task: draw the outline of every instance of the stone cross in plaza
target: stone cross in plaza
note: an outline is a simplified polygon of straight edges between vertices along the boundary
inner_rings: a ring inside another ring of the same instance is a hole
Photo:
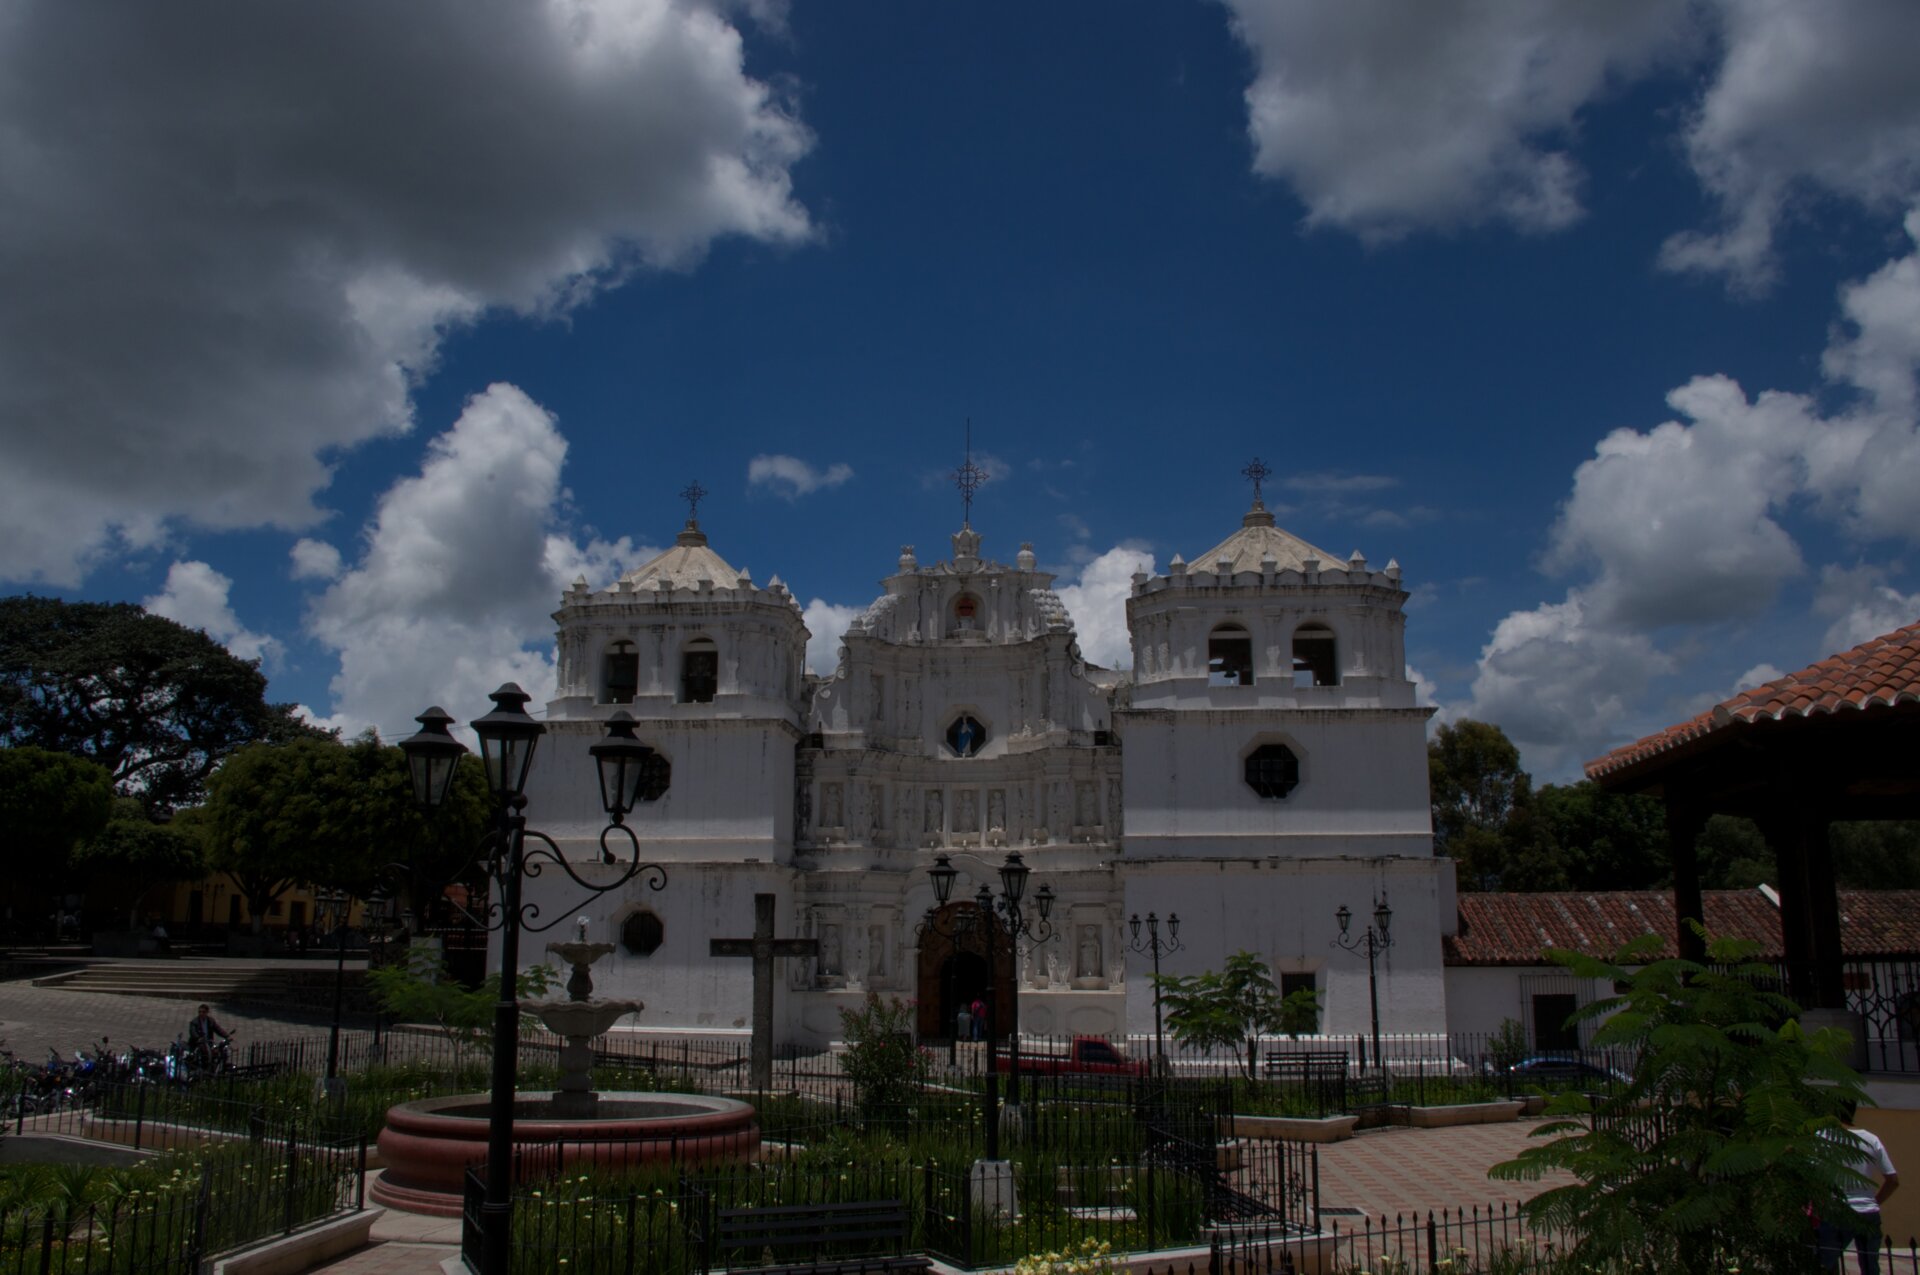
[[[811,957],[818,954],[817,940],[800,938],[774,939],[774,915],[776,896],[762,893],[754,895],[755,921],[753,937],[743,939],[710,939],[710,955],[717,957],[751,957],[753,964],[753,1000],[750,1085],[756,1090],[763,1092],[772,1088],[772,1058],[774,963],[777,958]]]

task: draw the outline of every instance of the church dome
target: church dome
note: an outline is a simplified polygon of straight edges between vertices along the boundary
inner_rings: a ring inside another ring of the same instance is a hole
[[[719,587],[734,587],[740,574],[709,547],[707,538],[694,520],[690,519],[676,538],[675,545],[623,577],[636,591],[655,590],[662,579],[674,589],[697,589],[699,581],[704,579]]]
[[[1228,560],[1233,573],[1263,571],[1265,562],[1273,561],[1275,570],[1304,571],[1307,559],[1317,560],[1322,567],[1342,564],[1345,560],[1324,551],[1277,527],[1272,514],[1259,500],[1243,518],[1242,527],[1210,550],[1192,559],[1192,570],[1217,571],[1221,560]]]

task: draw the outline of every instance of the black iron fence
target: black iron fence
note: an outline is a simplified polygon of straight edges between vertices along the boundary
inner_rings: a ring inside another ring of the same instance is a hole
[[[1298,1142],[1236,1142],[1222,1136],[1219,1084],[1137,1079],[1125,1087],[1100,1091],[1086,1102],[1028,1103],[1005,1123],[1005,1162],[977,1164],[972,1121],[937,1125],[947,1142],[935,1156],[873,1156],[834,1139],[845,1130],[823,1120],[803,1139],[763,1147],[755,1163],[700,1163],[713,1152],[734,1153],[738,1148],[693,1138],[656,1141],[641,1154],[623,1144],[573,1140],[526,1148],[515,1158],[515,1270],[601,1270],[687,1272],[765,1264],[763,1253],[730,1251],[723,1218],[731,1210],[765,1207],[831,1210],[896,1203],[904,1218],[898,1247],[969,1268],[1009,1264],[1030,1253],[1067,1250],[1088,1241],[1110,1243],[1116,1251],[1149,1251],[1179,1244],[1204,1244],[1209,1225],[1255,1221],[1278,1233],[1309,1234],[1319,1222],[1318,1147]],[[874,1255],[845,1245],[835,1259]]]
[[[203,1258],[241,1248],[364,1206],[366,1143],[330,1141],[307,1126],[272,1118],[256,1105],[225,1111],[214,1097],[173,1092],[147,1084],[99,1092],[90,1108],[47,1113],[15,1122],[18,1133],[67,1132],[145,1149],[170,1149],[181,1153],[173,1168],[105,1201],[84,1202],[70,1193],[56,1201],[0,1212],[0,1272],[168,1274],[197,1270]]]
[[[1843,980],[1848,1008],[1861,1016],[1865,1032],[1868,1071],[1920,1074],[1920,961],[1904,959],[1869,962],[1847,962],[1843,967]]]

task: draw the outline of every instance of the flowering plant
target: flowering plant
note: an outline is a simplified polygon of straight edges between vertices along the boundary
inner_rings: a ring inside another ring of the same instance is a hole
[[[1082,1241],[1077,1250],[1070,1247],[1064,1251],[1051,1251],[1024,1257],[1014,1266],[1014,1275],[1117,1275],[1121,1268],[1112,1255],[1110,1243],[1089,1238]]]

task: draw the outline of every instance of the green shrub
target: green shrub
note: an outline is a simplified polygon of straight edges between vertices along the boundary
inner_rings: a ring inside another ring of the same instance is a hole
[[[912,1007],[898,998],[883,999],[871,991],[859,1010],[841,1010],[842,1033],[847,1046],[841,1061],[842,1070],[854,1086],[856,1104],[864,1119],[886,1118],[904,1112],[916,1098],[928,1075],[928,1061],[914,1041]]]

